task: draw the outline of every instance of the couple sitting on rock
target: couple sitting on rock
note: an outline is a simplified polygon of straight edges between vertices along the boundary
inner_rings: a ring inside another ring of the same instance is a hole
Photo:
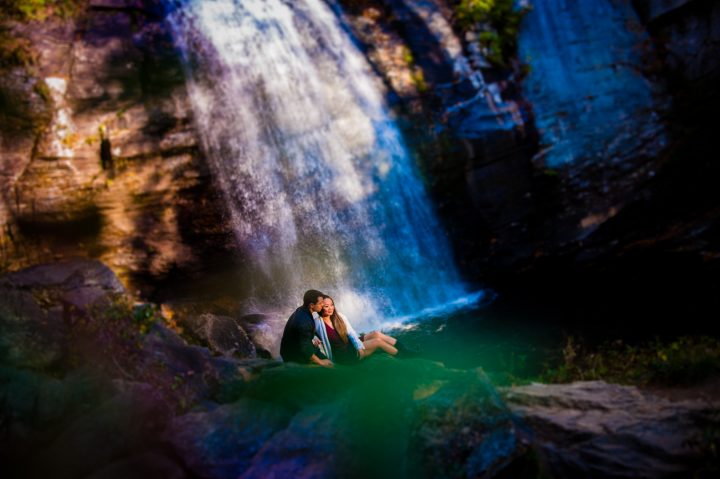
[[[337,312],[332,297],[315,290],[309,290],[304,294],[303,303],[290,317],[285,327],[281,342],[280,354],[285,362],[290,361],[304,364],[313,363],[321,366],[332,367],[334,363],[343,364],[353,364],[371,355],[379,349],[394,356],[400,352],[408,357],[415,352],[407,349],[394,338],[378,331],[359,336],[344,316]]]

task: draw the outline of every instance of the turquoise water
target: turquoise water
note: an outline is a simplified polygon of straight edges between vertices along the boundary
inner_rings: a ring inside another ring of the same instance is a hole
[[[450,368],[472,368],[481,367],[496,383],[503,384],[513,380],[513,377],[533,377],[541,372],[545,363],[556,359],[564,342],[564,332],[557,326],[549,325],[540,320],[527,317],[523,312],[511,313],[493,311],[492,307],[477,307],[466,310],[425,320],[408,329],[389,331],[407,344],[419,348],[421,357],[440,362]]]

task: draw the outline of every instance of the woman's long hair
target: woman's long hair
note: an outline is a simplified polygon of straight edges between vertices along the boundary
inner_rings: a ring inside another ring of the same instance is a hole
[[[333,298],[325,295],[325,299],[329,299],[332,301],[334,308],[333,313],[330,318],[334,329],[340,336],[344,343],[348,344],[348,339],[347,328],[344,321],[339,315]]]

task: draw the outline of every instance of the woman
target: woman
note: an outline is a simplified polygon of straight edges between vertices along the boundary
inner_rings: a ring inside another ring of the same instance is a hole
[[[326,295],[320,315],[320,319],[316,321],[316,333],[320,338],[329,359],[340,364],[353,364],[364,358],[373,354],[376,350],[380,349],[393,356],[397,355],[398,351],[396,339],[379,331],[374,331],[363,336],[362,341],[344,316],[335,309],[334,300]]]

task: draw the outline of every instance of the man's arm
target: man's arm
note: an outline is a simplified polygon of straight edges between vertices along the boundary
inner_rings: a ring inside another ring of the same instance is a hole
[[[320,366],[327,367],[333,367],[333,362],[328,359],[320,359],[317,355],[313,354],[310,358],[310,362],[311,362]]]
[[[301,352],[303,357],[308,358],[308,361],[315,364],[326,367],[332,367],[333,363],[327,359],[320,359],[315,353],[315,349],[312,341],[315,334],[315,324],[313,318],[308,312],[307,320],[302,322],[302,326],[299,331],[299,341]]]

